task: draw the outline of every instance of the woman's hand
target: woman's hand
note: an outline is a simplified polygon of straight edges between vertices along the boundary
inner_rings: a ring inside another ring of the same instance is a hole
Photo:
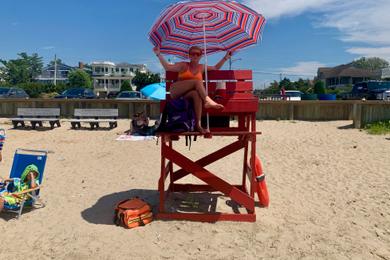
[[[231,58],[233,54],[233,51],[227,51],[224,57],[225,60],[227,60]]]
[[[157,57],[158,56],[160,55],[160,48],[157,46],[153,48],[153,51]]]

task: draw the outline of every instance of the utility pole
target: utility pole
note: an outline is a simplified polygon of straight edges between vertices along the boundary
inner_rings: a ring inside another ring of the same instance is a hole
[[[229,70],[231,70],[232,66],[232,64],[233,62],[243,60],[240,58],[234,59],[233,60],[231,56],[229,59]]]
[[[57,60],[56,55],[55,53],[54,64],[54,84],[56,87],[57,75]]]

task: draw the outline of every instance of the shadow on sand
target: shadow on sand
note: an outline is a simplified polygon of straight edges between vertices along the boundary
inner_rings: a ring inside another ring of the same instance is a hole
[[[355,129],[354,124],[348,124],[348,125],[336,127],[339,129],[343,130],[354,129],[354,127]]]
[[[117,203],[124,200],[135,197],[139,197],[151,205],[153,209],[154,213],[157,208],[158,202],[158,190],[133,189],[134,190],[125,191],[106,195],[97,200],[95,204],[81,212],[81,215],[87,222],[95,224],[114,225],[113,220],[114,214],[114,210]]]
[[[167,196],[165,206],[166,212],[175,212],[208,213],[217,213],[217,204],[221,211],[229,213],[237,213],[242,212],[243,208],[232,200],[228,199],[220,194],[205,192],[193,192],[189,193],[173,192]],[[153,214],[158,213],[159,198],[159,194],[157,190],[133,189],[134,190],[125,191],[111,194],[101,197],[95,204],[81,212],[81,215],[87,222],[95,224],[114,225],[113,221],[115,205],[119,202],[134,197],[138,197],[144,200],[152,206]]]

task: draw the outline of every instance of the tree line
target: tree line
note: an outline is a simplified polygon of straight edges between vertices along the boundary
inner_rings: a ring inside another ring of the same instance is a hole
[[[347,93],[351,92],[352,88],[351,84],[333,89],[329,88],[325,88],[324,82],[319,80],[315,80],[303,79],[301,78],[297,81],[292,81],[288,78],[284,78],[283,80],[277,81],[272,82],[269,87],[263,90],[257,90],[259,95],[263,94],[267,95],[274,94],[280,94],[282,89],[289,90],[298,90],[304,94],[336,94],[339,98],[342,93]],[[389,62],[383,59],[377,57],[369,58],[363,57],[359,59],[352,62],[352,66],[359,68],[371,70],[377,70],[389,67]]]
[[[31,98],[44,97],[52,97],[62,92],[67,89],[74,87],[78,87],[93,88],[92,71],[90,66],[86,65],[84,69],[75,69],[70,71],[68,75],[68,79],[67,83],[42,83],[37,80],[37,78],[42,72],[44,68],[43,58],[36,53],[30,55],[25,52],[17,53],[17,58],[15,59],[6,60],[0,59],[0,86],[14,86],[23,88]],[[160,82],[160,78],[159,74],[154,74],[150,72],[142,73],[137,70],[134,77],[130,83],[129,79],[122,82],[121,91],[128,90],[132,90],[132,85],[134,85],[138,91],[149,84]],[[57,59],[57,65],[61,65],[62,63],[61,59]],[[48,65],[54,65],[54,61],[50,61]]]

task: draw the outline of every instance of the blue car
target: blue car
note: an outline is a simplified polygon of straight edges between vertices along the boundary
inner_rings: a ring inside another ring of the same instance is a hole
[[[0,87],[0,98],[29,98],[29,96],[23,89],[15,87],[8,88],[6,87]]]
[[[72,89],[68,89],[61,93],[62,94],[54,97],[60,99],[62,98],[67,99],[73,99],[77,98],[82,99],[92,99],[96,98],[96,96],[92,90],[93,89],[83,88],[70,88]]]

